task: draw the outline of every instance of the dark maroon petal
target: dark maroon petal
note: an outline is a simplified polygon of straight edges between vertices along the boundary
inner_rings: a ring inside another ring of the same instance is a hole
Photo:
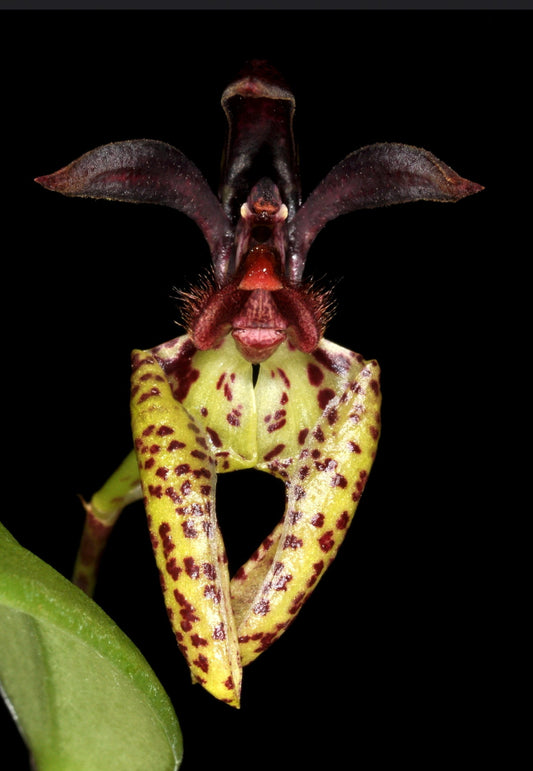
[[[312,352],[317,347],[323,332],[319,317],[319,309],[316,301],[297,288],[288,287],[272,293],[277,307],[287,324],[289,337],[298,349],[306,353]]]
[[[195,165],[179,150],[163,142],[142,139],[107,144],[90,151],[56,173],[36,178],[37,182],[46,188],[66,195],[165,205],[177,209],[192,218],[200,227],[209,245],[215,266],[217,278],[223,281],[231,253],[233,238],[232,229],[220,203]]]
[[[287,205],[290,219],[300,204],[300,187],[292,125],[295,103],[293,95],[278,72],[264,61],[251,61],[242,71],[237,79],[227,87],[222,96],[222,103],[228,122],[228,132],[220,192],[220,196],[227,214],[234,222],[237,218],[242,204],[246,201],[251,187],[262,175],[271,177],[280,190],[282,201]]]
[[[211,348],[225,335],[230,331],[233,320],[238,313],[249,293],[236,289],[234,284],[229,284],[212,294],[205,304],[199,307],[196,314],[190,314],[189,331],[194,344],[199,350],[206,350]]]
[[[294,219],[291,229],[291,249],[289,269],[290,278],[296,280],[301,277],[308,249],[316,236],[326,223],[340,215],[360,209],[379,207],[419,200],[431,200],[443,202],[452,202],[482,190],[482,186],[462,178],[428,151],[407,145],[392,143],[379,143],[358,149],[335,166],[311,194]]]

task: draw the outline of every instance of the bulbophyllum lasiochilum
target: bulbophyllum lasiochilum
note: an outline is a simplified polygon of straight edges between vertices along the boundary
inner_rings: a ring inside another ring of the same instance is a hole
[[[186,334],[149,350],[133,352],[131,411],[135,449],[86,506],[86,520],[73,580],[88,592],[93,590],[100,556],[115,521],[126,504],[143,496],[168,614],[179,646],[195,679],[217,698],[239,707],[243,665],[250,663],[286,630],[334,558],[353,517],[375,457],[380,430],[380,393],[378,364],[323,338],[331,307],[330,296],[303,276],[308,249],[324,225],[337,216],[361,209],[419,200],[456,201],[483,188],[462,178],[428,151],[397,143],[378,143],[355,151],[337,164],[303,203],[292,128],[294,97],[280,75],[265,62],[251,61],[225,91],[221,101],[229,123],[220,190],[215,196],[195,165],[178,150],[163,142],[140,139],[97,147],[54,174],[36,179],[44,187],[68,195],[168,205],[190,216],[201,229],[212,254],[212,275],[183,294]],[[255,467],[284,481],[287,507],[278,525],[230,580],[224,542],[217,523],[215,499],[217,474]]]

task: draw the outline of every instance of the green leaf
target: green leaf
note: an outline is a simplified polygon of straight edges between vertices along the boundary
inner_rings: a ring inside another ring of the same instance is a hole
[[[34,767],[40,771],[122,771],[165,771],[179,768],[182,754],[181,732],[169,698],[141,653],[101,609],[80,590],[23,547],[0,524],[0,679],[4,696],[33,757]]]

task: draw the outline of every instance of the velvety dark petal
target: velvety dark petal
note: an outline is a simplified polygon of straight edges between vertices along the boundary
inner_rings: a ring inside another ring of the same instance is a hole
[[[234,285],[230,284],[213,293],[209,299],[198,309],[195,315],[190,314],[189,331],[195,346],[200,350],[207,350],[214,347],[220,339],[231,330],[232,322],[245,301],[248,293],[237,289]]]
[[[56,173],[36,178],[37,182],[47,188],[67,195],[166,205],[177,209],[192,218],[201,229],[209,245],[214,260],[216,276],[220,282],[224,279],[231,254],[233,239],[232,229],[219,202],[196,166],[179,150],[163,142],[142,139],[107,144],[90,151]]]
[[[222,97],[222,104],[228,120],[228,130],[220,192],[220,196],[227,214],[234,222],[238,216],[241,205],[246,201],[251,187],[261,176],[271,177],[280,190],[282,201],[287,205],[290,219],[300,204],[300,188],[292,126],[295,101],[292,94],[278,72],[264,61],[252,61],[242,71],[237,79],[226,88]]]
[[[443,202],[455,201],[482,190],[482,186],[462,178],[458,174],[428,151],[407,145],[394,143],[379,143],[358,149],[335,166],[311,194],[293,220],[290,236],[289,277],[296,280],[301,277],[308,249],[316,236],[326,223],[340,215],[360,209],[379,207],[419,200],[431,200]]]

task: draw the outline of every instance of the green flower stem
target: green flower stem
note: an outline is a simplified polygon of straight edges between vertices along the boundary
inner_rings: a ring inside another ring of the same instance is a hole
[[[92,497],[89,503],[82,500],[86,513],[85,523],[75,564],[73,576],[73,582],[89,596],[93,596],[101,556],[113,527],[125,506],[142,497],[136,454],[132,451],[98,491]]]

